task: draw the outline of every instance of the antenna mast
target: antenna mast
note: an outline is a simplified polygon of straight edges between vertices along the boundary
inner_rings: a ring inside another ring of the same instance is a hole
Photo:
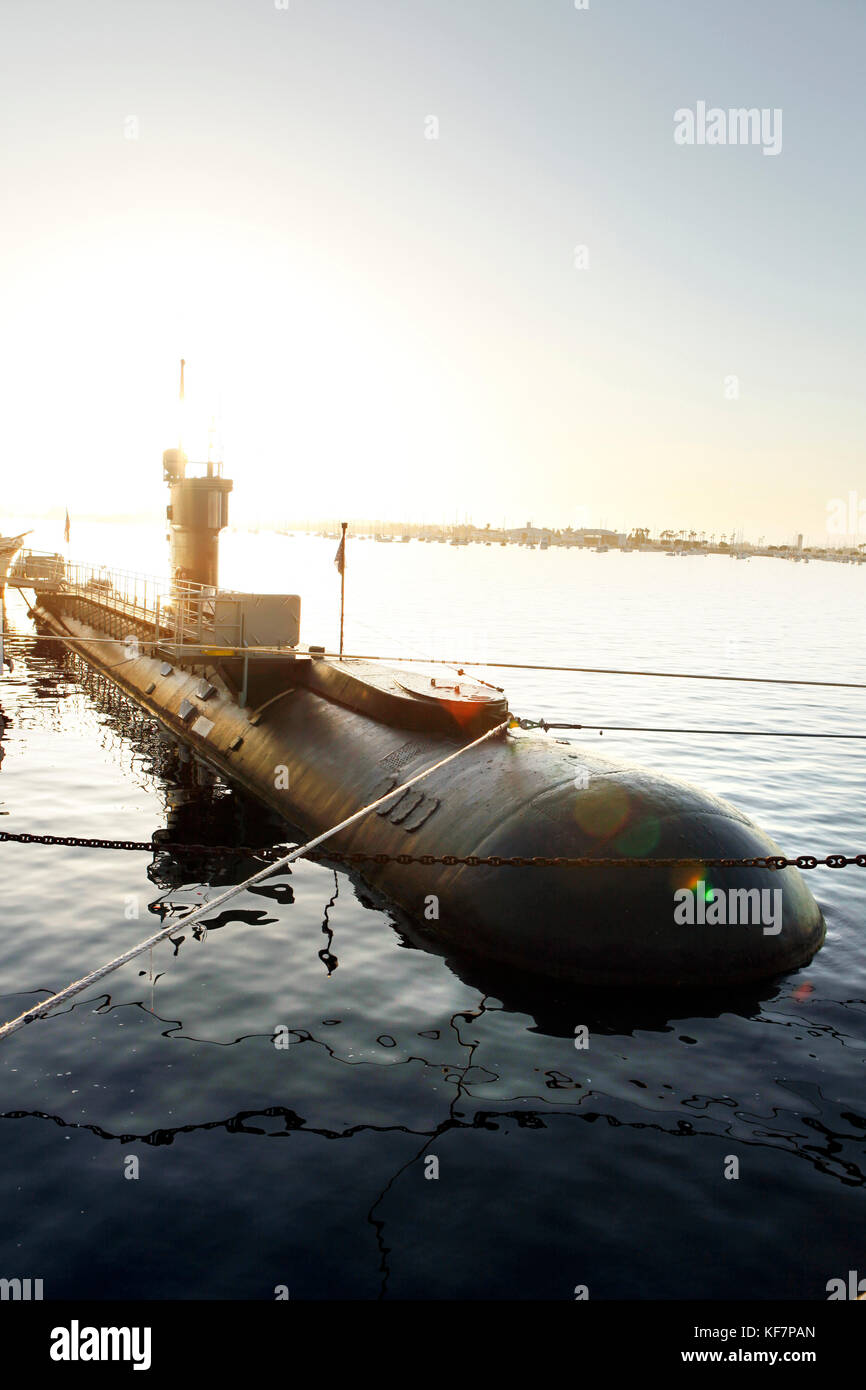
[[[184,413],[182,409],[179,409],[178,416],[178,449],[179,455],[183,455],[183,419]],[[184,375],[185,363],[185,359],[181,359],[180,367],[179,403],[182,408],[185,398]]]

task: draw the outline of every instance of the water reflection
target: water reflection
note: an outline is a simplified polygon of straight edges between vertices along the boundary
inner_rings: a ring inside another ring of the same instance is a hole
[[[69,1120],[58,1114],[35,1109],[0,1111],[0,1120],[46,1120],[62,1129],[84,1130],[97,1138],[126,1147],[135,1143],[163,1149],[185,1135],[216,1131],[252,1139],[289,1139],[302,1134],[330,1142],[355,1140],[366,1133],[416,1136],[418,1145],[373,1195],[367,1214],[379,1254],[380,1298],[387,1297],[393,1247],[389,1245],[383,1204],[403,1176],[423,1162],[437,1141],[452,1132],[482,1130],[495,1134],[507,1126],[543,1134],[563,1124],[606,1125],[611,1129],[656,1132],[690,1144],[697,1141],[724,1139],[728,1148],[760,1150],[759,1161],[770,1175],[774,1172],[772,1153],[788,1153],[814,1172],[845,1188],[866,1187],[866,1173],[861,1156],[866,1135],[866,1119],[849,1111],[838,1111],[816,1087],[816,1098],[825,1113],[822,1119],[785,1112],[774,1114],[774,1123],[751,1115],[730,1097],[684,1097],[682,1102],[705,1117],[697,1120],[634,1117],[615,1104],[605,1104],[595,1095],[554,1116],[540,1108],[479,1106],[473,1103],[470,1090],[460,1074],[453,1078],[455,1089],[446,1114],[431,1128],[419,1128],[401,1123],[384,1124],[356,1123],[339,1128],[316,1126],[295,1109],[279,1104],[239,1110],[228,1116],[139,1132],[133,1130],[113,1131],[96,1123]],[[473,1065],[471,1044],[464,1073]]]

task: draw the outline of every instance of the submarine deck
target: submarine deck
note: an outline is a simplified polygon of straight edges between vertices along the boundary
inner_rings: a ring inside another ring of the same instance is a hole
[[[71,617],[95,634],[124,642],[128,653],[158,658],[165,670],[175,667],[217,676],[241,708],[262,708],[301,685],[333,702],[391,725],[419,731],[475,734],[497,725],[508,713],[503,690],[468,678],[462,671],[453,677],[413,670],[397,672],[375,661],[326,657],[321,647],[304,651],[288,645],[257,645],[225,641],[226,626],[217,627],[215,610],[218,593],[210,587],[65,561],[62,556],[27,550],[20,555],[9,578],[13,586],[33,593],[38,603],[74,636],[63,619]]]

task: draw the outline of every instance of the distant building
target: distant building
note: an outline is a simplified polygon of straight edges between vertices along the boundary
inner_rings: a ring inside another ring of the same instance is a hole
[[[600,544],[621,546],[625,543],[626,537],[624,533],[617,533],[607,528],[580,528],[574,532],[574,538],[578,545],[589,548],[594,548]]]

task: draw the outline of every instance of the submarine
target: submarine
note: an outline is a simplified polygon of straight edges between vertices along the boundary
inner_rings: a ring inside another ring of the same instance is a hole
[[[637,990],[716,989],[755,984],[806,965],[822,945],[826,931],[822,913],[796,867],[706,867],[706,861],[780,856],[778,845],[731,804],[672,777],[586,751],[512,719],[505,692],[463,674],[440,676],[300,646],[300,595],[238,592],[219,588],[218,551],[233,485],[217,462],[191,464],[181,444],[163,454],[171,576],[160,581],[33,551],[21,551],[8,580],[24,593],[37,628],[58,637],[221,778],[254,797],[304,835],[319,835],[377,801],[377,806],[327,841],[332,851],[368,855],[357,872],[381,900],[395,906],[434,950],[571,986]],[[710,912],[703,898],[775,905],[771,922]],[[599,860],[567,868],[557,864],[505,866],[489,860],[516,858]],[[678,906],[686,896],[699,897],[697,913],[684,914]],[[431,766],[435,770],[408,789],[403,784]]]

